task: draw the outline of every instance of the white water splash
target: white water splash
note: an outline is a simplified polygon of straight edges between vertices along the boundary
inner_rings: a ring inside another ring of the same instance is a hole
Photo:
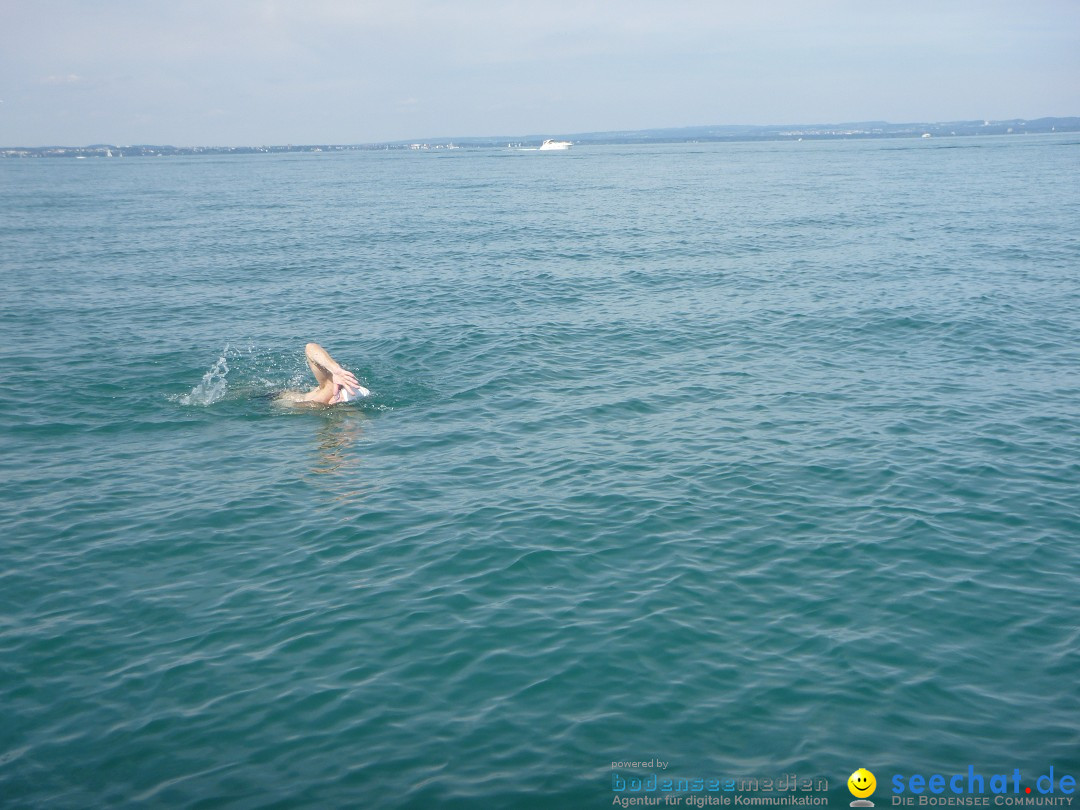
[[[179,402],[184,405],[196,405],[205,406],[215,403],[224,397],[227,387],[227,377],[229,370],[227,359],[229,347],[225,346],[222,354],[215,363],[203,376],[200,382],[188,393],[179,397]]]

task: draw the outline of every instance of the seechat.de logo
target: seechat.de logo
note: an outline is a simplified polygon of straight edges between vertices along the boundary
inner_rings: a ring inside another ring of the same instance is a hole
[[[1019,768],[1014,768],[1011,774],[998,773],[987,776],[977,771],[970,763],[966,773],[940,774],[895,774],[891,777],[893,806],[996,806],[1067,806],[1072,804],[1077,785],[1077,778],[1070,774],[1055,773],[1054,765],[1034,779],[1034,784],[1022,776]]]
[[[860,768],[852,773],[847,782],[849,790],[856,799],[850,803],[850,807],[875,807],[874,803],[867,800],[875,791],[877,783],[874,774],[864,768]]]

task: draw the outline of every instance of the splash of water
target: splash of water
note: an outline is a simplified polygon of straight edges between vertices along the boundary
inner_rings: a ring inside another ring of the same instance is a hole
[[[224,397],[227,387],[227,376],[230,369],[226,358],[230,347],[226,346],[223,350],[222,354],[210,369],[203,376],[200,382],[187,394],[181,396],[178,401],[184,405],[196,405],[205,406],[213,404]]]

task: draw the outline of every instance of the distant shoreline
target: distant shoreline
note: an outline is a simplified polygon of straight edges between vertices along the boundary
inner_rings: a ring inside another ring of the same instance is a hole
[[[1031,120],[1024,119],[894,124],[886,122],[865,122],[836,124],[764,126],[730,125],[581,133],[561,133],[541,135],[438,138],[359,144],[325,144],[254,146],[196,146],[96,144],[85,146],[0,147],[0,158],[152,157],[180,155],[265,154],[401,150],[420,150],[517,146],[538,146],[545,138],[556,137],[580,144],[641,144],[866,139],[950,137],[1023,134],[1042,134],[1080,132],[1080,117],[1048,117]]]

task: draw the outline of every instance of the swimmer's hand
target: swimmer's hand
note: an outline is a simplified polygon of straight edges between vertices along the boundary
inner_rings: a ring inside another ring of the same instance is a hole
[[[370,391],[359,384],[355,376],[350,372],[339,367],[332,375],[332,381],[334,385],[334,394],[329,404],[337,404],[343,402],[347,402],[352,398],[360,396],[365,397],[370,395]]]
[[[358,381],[352,373],[338,366],[332,373],[332,380],[336,388],[360,388]]]

